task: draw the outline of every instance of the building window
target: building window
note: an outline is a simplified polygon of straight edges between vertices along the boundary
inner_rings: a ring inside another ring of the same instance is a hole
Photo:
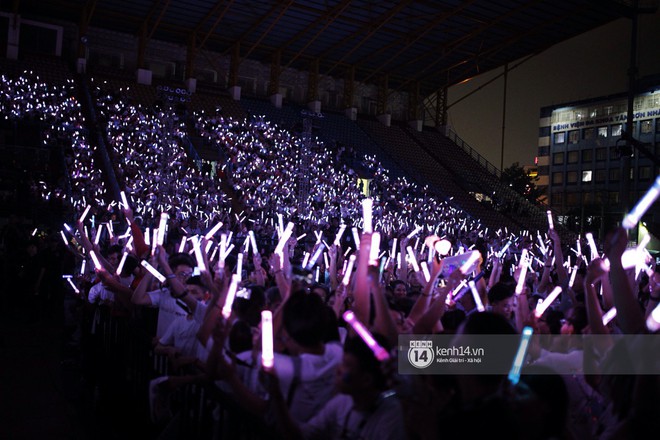
[[[607,149],[603,147],[599,148],[596,148],[596,161],[605,161],[607,157]]]
[[[552,193],[551,200],[551,202],[552,206],[559,207],[562,205],[563,199],[563,193]]]
[[[592,192],[583,192],[582,195],[582,203],[586,205],[594,203],[594,196]]]
[[[605,138],[607,137],[608,129],[607,127],[599,127],[598,130],[598,137]]]
[[[652,170],[650,166],[640,166],[638,169],[638,176],[639,180],[647,180],[651,178],[651,172]]]
[[[593,149],[584,149],[586,150],[582,150],[582,161],[583,163],[590,162],[593,160]]]
[[[585,170],[587,171],[582,171],[582,182],[590,182],[592,181],[593,173],[591,170]]]
[[[578,180],[578,172],[576,171],[570,171],[568,172],[567,173],[567,184],[576,184]]]
[[[619,202],[619,192],[617,191],[613,191],[609,192],[609,203],[612,204],[618,204]]]
[[[612,182],[618,182],[620,179],[620,169],[618,168],[611,168],[609,171],[609,181]]]
[[[618,124],[611,126],[611,136],[615,137],[620,136],[621,136],[622,130],[622,124]]]
[[[606,170],[602,169],[599,169],[595,171],[595,179],[596,183],[604,183],[606,179],[606,174],[607,176]]]
[[[569,132],[569,142],[570,144],[574,144],[578,143],[579,139],[579,130],[574,130]]]
[[[643,134],[648,134],[652,132],[652,128],[653,128],[652,124],[652,120],[645,120],[640,122],[640,133]]]
[[[567,163],[572,164],[577,163],[578,161],[579,155],[579,151],[569,151],[567,155]]]
[[[556,165],[560,165],[564,163],[564,154],[563,152],[553,153],[553,164]]]
[[[589,139],[593,139],[595,136],[595,129],[593,128],[585,128],[583,132],[583,139],[587,140]]]
[[[554,142],[556,144],[564,144],[565,142],[565,132],[557,132],[559,133],[555,133]]]
[[[563,183],[563,172],[554,172],[552,175],[552,184],[555,185],[559,185]]]
[[[610,147],[610,160],[619,160],[620,158],[620,152],[619,148],[615,146],[616,147]]]
[[[540,157],[549,155],[549,147],[545,146],[538,148],[538,156]]]
[[[575,207],[579,205],[580,195],[579,193],[568,193],[566,197],[566,205],[569,207]]]

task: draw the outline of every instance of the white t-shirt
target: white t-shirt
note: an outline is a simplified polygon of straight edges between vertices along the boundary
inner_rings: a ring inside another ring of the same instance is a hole
[[[331,439],[401,440],[406,438],[402,407],[398,399],[394,396],[387,397],[380,400],[374,411],[368,412],[354,410],[352,397],[342,394],[338,394],[329,401],[310,421],[300,426],[304,438],[311,440]]]
[[[159,290],[148,292],[152,305],[152,307],[159,307],[156,335],[158,338],[162,337],[169,326],[176,317],[184,317],[188,314],[177,304],[175,299],[171,296],[169,289],[165,288]]]
[[[337,341],[325,344],[324,354],[318,355],[305,353],[298,356],[300,360],[299,379],[293,391],[289,410],[294,420],[301,422],[307,421],[315,414],[332,398],[335,388],[335,370],[340,363],[343,355],[343,348]],[[293,357],[283,354],[275,353],[274,363],[279,379],[282,394],[287,401],[295,375]],[[254,392],[263,397],[268,396],[258,379],[258,367],[251,367],[237,366],[237,372],[245,385]],[[238,354],[237,358],[251,365],[253,353],[251,351]],[[260,359],[261,354],[257,353],[256,359]]]
[[[199,323],[190,317],[185,316],[183,317],[177,317],[172,321],[170,325],[166,330],[163,336],[159,338],[159,343],[163,345],[175,347],[183,357],[197,357],[199,352],[198,345],[202,345],[197,340],[196,335],[200,327]]]

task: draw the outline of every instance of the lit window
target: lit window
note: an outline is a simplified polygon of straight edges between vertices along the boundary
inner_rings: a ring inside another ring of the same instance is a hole
[[[555,137],[554,142],[556,144],[561,144],[565,143],[565,132],[557,132],[559,133],[555,133]]]
[[[582,171],[582,182],[591,182],[592,180],[592,170]]]
[[[613,137],[620,136],[621,136],[622,132],[622,124],[616,124],[618,125],[613,125],[611,128],[611,134]]]
[[[645,120],[640,122],[640,132],[643,134],[647,134],[652,132],[652,120]]]
[[[569,132],[569,142],[570,144],[574,144],[578,143],[579,139],[579,130],[574,130]]]
[[[607,137],[608,129],[607,127],[599,127],[598,130],[598,136],[601,137],[605,138]]]

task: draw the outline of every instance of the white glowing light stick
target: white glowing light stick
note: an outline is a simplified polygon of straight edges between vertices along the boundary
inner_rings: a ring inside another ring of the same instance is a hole
[[[69,243],[64,232],[65,231],[60,231],[60,233],[65,245],[68,247],[69,245]]]
[[[522,366],[526,355],[530,340],[533,333],[533,328],[526,326],[523,328],[521,340],[510,371],[508,375],[508,379],[514,386],[518,383],[520,378]]]
[[[125,209],[127,209],[129,208],[129,204],[125,193],[126,192],[122,191],[120,192],[120,196],[122,200],[123,206],[124,204]]]
[[[384,361],[389,359],[389,355],[383,347],[379,345],[372,335],[362,323],[357,319],[352,311],[349,310],[343,313],[343,319],[348,323],[367,345],[371,350],[379,361]]]
[[[71,278],[68,277],[66,278],[68,282],[71,286],[76,294],[80,294],[80,290],[77,287],[73,282]]]
[[[373,231],[372,218],[372,214],[373,200],[370,198],[366,198],[362,200],[363,222],[363,232],[367,233],[371,233]]]
[[[369,257],[369,265],[378,265],[378,258],[380,251],[380,233],[376,232],[373,232],[371,238],[371,245]]]
[[[100,224],[98,229],[96,233],[95,239],[94,240],[94,244],[98,244],[100,240],[100,238],[102,231],[102,224]]]
[[[165,241],[165,235],[167,227],[167,223],[170,216],[166,213],[165,212],[161,213],[160,218],[157,237],[157,241],[158,245],[163,245]]]
[[[654,332],[660,330],[660,305],[659,305],[655,307],[655,308],[649,315],[646,321],[647,328],[651,331]]]
[[[571,274],[571,275],[568,286],[570,288],[572,288],[573,285],[578,271],[577,265],[573,270]]]
[[[207,232],[204,238],[207,240],[211,239],[219,230],[222,226],[223,224],[222,222],[218,222],[213,228]]]
[[[520,295],[523,291],[526,277],[526,273],[528,268],[528,262],[526,256],[523,258],[521,258],[521,269],[519,275],[519,276],[515,290],[516,295]]]
[[[102,266],[95,252],[96,251],[91,250],[89,253],[92,260],[94,264],[95,269],[97,270],[101,270],[102,268]]]
[[[79,220],[80,223],[83,223],[85,219],[91,208],[91,205],[87,205],[81,216]]]
[[[552,214],[553,213],[549,210],[547,210],[547,214],[549,229],[554,229],[554,224]]]
[[[252,248],[253,254],[253,255],[257,255],[258,254],[258,250],[257,246],[256,239],[254,232],[251,230],[248,232]]]
[[[407,235],[408,240],[409,239],[413,237],[423,229],[422,226],[417,226],[414,230]]]
[[[128,255],[128,252],[124,252],[121,259],[116,271],[116,275],[121,275],[124,265]]]
[[[511,244],[511,240],[509,240],[502,249],[498,252],[497,257],[498,258],[502,258],[502,257],[510,246]]]
[[[602,317],[602,322],[605,326],[609,324],[616,316],[617,315],[617,311],[615,307],[611,307]]]
[[[480,255],[479,251],[472,251],[471,255],[470,256],[465,263],[461,266],[460,270],[463,275],[467,274],[473,266],[478,260],[480,256]]]
[[[271,369],[274,365],[274,356],[273,333],[273,323],[272,312],[267,310],[261,311],[262,349],[262,353],[261,355],[262,365],[264,369]]]
[[[577,252],[578,256],[580,256],[582,255],[581,246],[581,240],[579,238],[576,240]]]
[[[243,253],[239,253],[237,257],[236,276],[237,274],[239,282],[242,281],[242,270],[244,255]]]
[[[179,253],[183,253],[185,251],[185,247],[187,240],[185,236],[184,235],[181,239],[180,244],[178,250]]]
[[[232,311],[232,307],[236,293],[238,285],[239,280],[237,276],[233,274],[232,278],[231,283],[229,287],[225,303],[222,309],[222,316],[227,320],[230,316]]]
[[[343,276],[342,283],[344,286],[348,286],[356,258],[354,254],[349,257],[348,263],[344,272]]]
[[[397,248],[397,243],[398,239],[396,238],[394,238],[392,244],[392,248],[390,254],[390,256],[393,260],[396,256]]]
[[[544,300],[538,303],[534,312],[536,318],[540,318],[547,309],[557,298],[562,291],[563,290],[561,286],[557,286]]]
[[[145,245],[150,246],[151,246],[151,233],[150,228],[147,227],[144,234]]]
[[[158,279],[160,283],[165,283],[167,278],[149,263],[145,260],[142,260],[141,263],[142,266],[149,271],[152,275]]]
[[[274,252],[279,255],[282,256],[283,249],[291,235],[293,231],[294,225],[295,227],[294,223],[290,222],[289,222],[285,230],[283,230],[282,234],[276,247]]]
[[[481,298],[475,284],[473,280],[469,280],[468,285],[472,293],[474,301],[479,312],[484,312],[485,308],[481,300]]]
[[[303,257],[302,263],[302,267],[307,267],[307,263],[308,263],[310,257],[310,253],[309,253],[305,251]]]
[[[356,248],[359,252],[360,248],[360,238],[358,232],[357,227],[353,227],[352,230],[353,237],[356,247]]]
[[[86,264],[86,260],[84,259],[83,258],[81,266],[81,270],[80,274],[83,275],[85,274]]]
[[[200,272],[203,272],[207,270],[204,260],[204,257],[202,253],[201,245],[201,241],[202,239],[198,237],[194,240],[193,241],[193,248],[195,255],[198,269],[199,268]]]
[[[430,273],[428,267],[428,265],[426,261],[422,261],[420,264],[421,269],[426,282],[428,283],[430,280]]]
[[[338,245],[340,245],[341,239],[346,228],[346,225],[344,224],[340,225],[340,226],[336,236],[333,244]]]
[[[590,249],[591,255],[590,257],[590,261],[593,261],[594,259],[599,257],[598,251],[592,233],[586,233],[585,236],[588,242]]]
[[[406,250],[407,252],[411,263],[415,272],[419,272],[420,268],[413,250],[411,246],[407,246]]]
[[[156,228],[152,231],[153,236],[151,242],[151,254],[154,255],[158,244],[159,230],[160,229]]]
[[[655,181],[644,196],[643,196],[633,208],[624,218],[622,225],[627,230],[634,228],[646,212],[653,204],[660,195],[660,175],[658,175]]]

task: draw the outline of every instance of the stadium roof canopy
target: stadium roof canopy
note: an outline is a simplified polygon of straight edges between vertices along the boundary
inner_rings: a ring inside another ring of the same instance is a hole
[[[415,0],[386,1],[376,0],[54,0],[14,0],[14,10],[26,18],[50,17],[133,34],[186,45],[193,40],[196,48],[230,54],[238,41],[241,57],[271,63],[275,54],[280,54],[280,66],[308,70],[312,62],[318,61],[319,73],[342,78],[349,67],[355,67],[355,80],[374,83],[387,74],[389,89],[405,89],[418,82],[423,95],[546,49],[560,42],[631,14],[632,0],[472,0],[457,1]],[[640,4],[657,3],[640,0]]]

